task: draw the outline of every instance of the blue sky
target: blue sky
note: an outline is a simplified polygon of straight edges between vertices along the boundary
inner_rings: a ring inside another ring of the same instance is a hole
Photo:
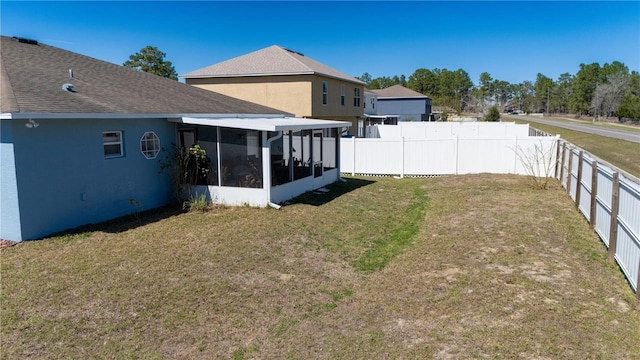
[[[418,68],[455,70],[461,68],[469,73],[472,81],[477,84],[480,73],[487,72],[495,79],[516,83],[528,80],[534,81],[538,72],[555,80],[564,72],[576,74],[580,64],[622,62],[632,70],[640,71],[640,1],[609,2],[501,1],[451,1],[447,2],[425,1],[391,2],[373,1],[227,2],[205,1],[182,2],[164,1],[81,1],[61,2],[10,1],[0,0],[0,31],[2,35],[28,37],[47,44],[118,64],[147,45],[157,46],[181,74],[276,44],[296,51],[352,76],[360,76],[366,71],[374,77],[400,75],[408,77]]]

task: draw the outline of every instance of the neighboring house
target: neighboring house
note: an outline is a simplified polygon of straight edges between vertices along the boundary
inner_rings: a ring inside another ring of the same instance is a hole
[[[383,89],[371,90],[378,95],[377,102],[378,109],[376,114],[381,115],[398,115],[398,121],[430,121],[431,110],[432,104],[431,99],[427,96],[404,87],[400,85],[396,85]]]
[[[350,134],[356,135],[357,121],[362,118],[364,105],[364,82],[318,62],[297,52],[274,45],[257,51],[181,75],[187,84],[289,112],[298,117],[347,121],[352,124]]]
[[[365,88],[364,92],[365,96],[364,109],[364,115],[375,115],[379,114],[377,113],[378,107],[377,109],[378,94],[375,92],[371,90]]]
[[[174,193],[171,171],[160,169],[170,156],[175,145],[189,147],[197,143],[206,151],[208,174],[192,189],[204,193],[214,201],[227,204],[248,204],[260,206],[281,202],[339,179],[339,129],[350,124],[343,122],[295,118],[278,110],[191,86],[25,39],[1,36],[0,44],[0,238],[17,241],[40,238],[52,233],[165,205],[170,202]]]
[[[363,119],[358,121],[357,137],[374,137],[378,133],[373,132],[372,125],[396,125],[398,120],[397,115],[382,115],[378,114],[378,94],[371,90],[365,88],[365,102]]]

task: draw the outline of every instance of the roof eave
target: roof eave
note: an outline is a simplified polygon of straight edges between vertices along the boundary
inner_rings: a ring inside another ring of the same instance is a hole
[[[317,75],[344,81],[361,85],[365,86],[365,83],[356,79],[356,80],[351,79],[313,71],[305,71],[303,72],[289,72],[267,73],[258,73],[236,74],[220,74],[198,75],[192,75],[188,74],[184,75],[180,75],[179,77],[185,79],[194,79],[217,78],[227,78],[250,77],[256,77],[279,76],[309,75]]]
[[[144,119],[194,117],[219,118],[276,118],[291,117],[295,115],[285,113],[277,114],[246,114],[242,113],[228,114],[211,113],[207,114],[203,113],[160,113],[156,114],[150,113],[0,113],[0,120],[40,119]]]

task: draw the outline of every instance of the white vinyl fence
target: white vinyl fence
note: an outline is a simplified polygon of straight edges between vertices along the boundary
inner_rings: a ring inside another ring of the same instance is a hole
[[[617,262],[636,293],[636,297],[640,302],[640,290],[638,285],[640,269],[640,180],[582,150],[568,142],[561,140],[557,144],[559,156],[555,177],[561,181],[562,185],[576,204],[576,209],[582,213],[589,222],[590,226],[598,235],[608,249],[610,259]]]
[[[516,136],[485,136],[475,137],[445,136],[438,138],[419,139],[413,138],[379,138],[375,139],[355,138],[342,138],[340,149],[341,172],[345,173],[367,175],[425,176],[459,174],[488,173],[532,175],[530,174],[553,176],[557,137],[531,137],[527,135],[522,137]]]

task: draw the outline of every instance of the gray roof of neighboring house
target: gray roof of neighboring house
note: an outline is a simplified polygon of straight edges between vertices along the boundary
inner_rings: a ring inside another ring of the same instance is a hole
[[[285,112],[202,89],[173,80],[96,59],[58,48],[42,44],[32,44],[20,41],[16,38],[0,36],[0,113],[73,114],[273,114],[285,114]],[[73,92],[63,90],[64,83],[71,83],[75,87]],[[69,77],[71,68],[73,73],[73,78]]]
[[[275,45],[206,67],[180,76],[184,78],[234,77],[281,75],[296,75],[307,74],[322,75],[359,84],[364,84],[364,82],[325,65],[301,54],[297,52]]]
[[[400,85],[393,85],[393,86],[383,89],[370,90],[378,94],[378,100],[388,98],[430,98],[425,95],[415,91],[409,89]]]

